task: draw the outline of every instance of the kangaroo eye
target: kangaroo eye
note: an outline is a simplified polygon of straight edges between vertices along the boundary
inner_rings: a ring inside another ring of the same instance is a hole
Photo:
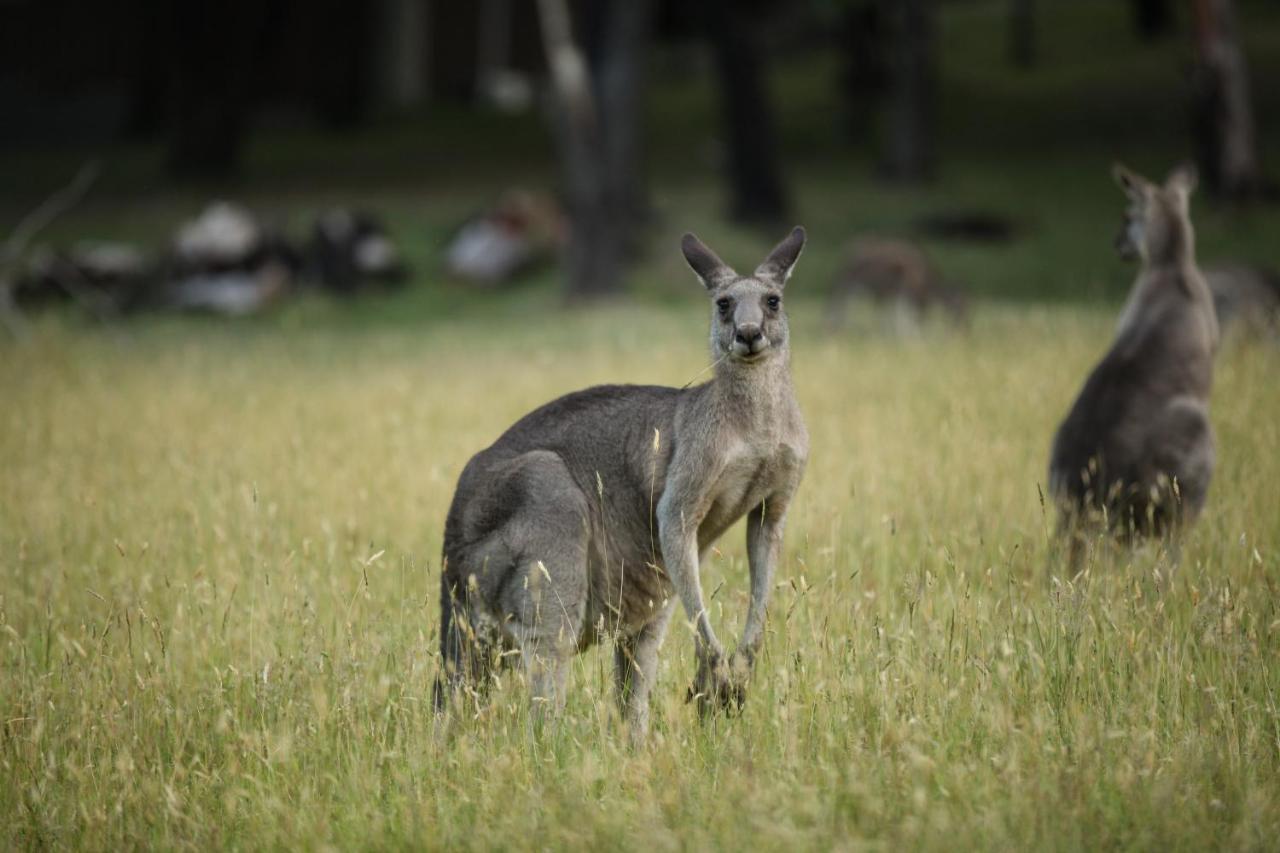
[[[780,306],[781,301],[779,296],[775,295],[771,295],[767,298],[766,302],[770,310],[777,310]]]
[[[727,312],[732,306],[732,302],[728,297],[719,298],[716,303],[721,312]]]

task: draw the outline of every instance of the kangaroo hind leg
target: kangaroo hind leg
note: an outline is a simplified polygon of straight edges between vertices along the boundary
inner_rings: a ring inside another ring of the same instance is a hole
[[[633,741],[642,740],[649,727],[649,697],[656,678],[658,655],[668,625],[678,600],[673,597],[663,606],[654,619],[633,634],[619,637],[615,645],[615,675],[617,695],[622,715]]]
[[[497,604],[507,632],[518,642],[538,715],[554,714],[563,708],[569,661],[578,649],[583,634],[588,595],[588,502],[559,455],[546,451],[533,451],[513,460],[511,475],[519,479],[521,502],[499,532],[506,549],[513,557],[509,573],[498,591]]]
[[[1156,525],[1158,533],[1176,533],[1177,528],[1195,519],[1204,505],[1215,462],[1213,431],[1203,404],[1193,398],[1181,397],[1170,401],[1154,424],[1148,437],[1149,481],[1154,483],[1163,524]]]
[[[494,640],[484,626],[475,624],[473,617],[477,612],[476,608],[468,606],[469,590],[460,589],[456,581],[447,575],[442,576],[441,593],[441,671],[435,682],[433,694],[434,706],[437,712],[445,711],[452,700],[464,689],[481,698],[487,691],[492,664]]]

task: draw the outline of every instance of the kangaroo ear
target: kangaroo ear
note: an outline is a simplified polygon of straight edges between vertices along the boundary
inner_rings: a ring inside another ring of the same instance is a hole
[[[682,237],[681,248],[685,259],[705,287],[710,290],[737,277],[736,272],[726,264],[709,248],[692,233],[687,233]]]
[[[1178,166],[1171,172],[1166,180],[1166,189],[1181,191],[1189,197],[1194,191],[1198,184],[1198,172],[1195,166],[1189,163],[1185,163]]]
[[[1119,187],[1132,198],[1138,198],[1142,197],[1149,182],[1144,178],[1117,162],[1112,165],[1112,176]]]
[[[784,285],[790,277],[793,268],[801,253],[806,241],[806,233],[803,227],[797,225],[788,236],[778,244],[756,270],[755,275],[760,278],[771,278]]]

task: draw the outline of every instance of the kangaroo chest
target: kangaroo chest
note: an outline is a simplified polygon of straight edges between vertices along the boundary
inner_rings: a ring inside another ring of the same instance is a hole
[[[699,541],[701,546],[715,539],[737,520],[763,501],[789,477],[797,461],[797,452],[784,442],[772,442],[763,447],[753,447],[743,442],[738,442],[731,446],[725,462],[711,482],[707,498],[708,511],[699,526]]]

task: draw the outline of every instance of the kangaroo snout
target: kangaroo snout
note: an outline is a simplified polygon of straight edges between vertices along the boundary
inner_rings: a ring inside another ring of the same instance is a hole
[[[1139,253],[1133,241],[1131,226],[1126,222],[1122,227],[1114,239],[1113,244],[1114,248],[1121,259],[1125,261],[1133,261],[1138,259]]]
[[[735,348],[741,355],[756,354],[768,346],[768,341],[759,325],[753,323],[738,325],[735,330]]]

